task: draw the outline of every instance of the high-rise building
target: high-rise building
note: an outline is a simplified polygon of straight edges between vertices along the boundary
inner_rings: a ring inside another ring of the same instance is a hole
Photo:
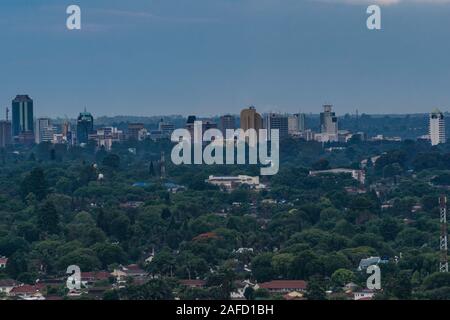
[[[35,142],[38,144],[42,142],[51,142],[53,139],[53,134],[57,132],[56,131],[54,127],[52,126],[51,121],[49,118],[40,118],[36,120],[35,135]]]
[[[250,106],[249,108],[245,109],[242,110],[240,116],[240,125],[241,129],[245,130],[252,129],[258,130],[263,128],[263,123],[262,118],[260,114],[256,112],[256,110],[254,106]]]
[[[85,111],[81,113],[80,114],[77,120],[77,133],[76,137],[77,141],[78,144],[87,143],[89,139],[89,135],[94,133],[94,119],[91,113]]]
[[[158,131],[160,131],[163,136],[170,136],[175,129],[175,128],[174,124],[168,122],[164,122],[164,121],[162,118],[158,124]]]
[[[140,134],[145,128],[144,124],[142,123],[129,123],[128,126],[127,131],[128,135],[128,139],[131,139],[139,141],[140,139]]]
[[[18,136],[22,133],[26,132],[26,136],[31,136],[30,133],[34,133],[33,116],[33,100],[27,95],[17,95],[15,99],[12,102],[12,134],[14,137]]]
[[[4,147],[11,144],[12,142],[11,132],[12,128],[11,126],[11,122],[6,120],[2,120],[1,122],[0,120],[0,147]]]
[[[332,105],[324,105],[324,110],[320,115],[320,117],[321,133],[332,134],[337,134],[338,132],[338,120],[335,114],[335,112],[332,112]]]
[[[430,113],[429,132],[431,143],[434,146],[446,142],[445,123],[445,121],[444,116],[442,112],[436,108]]]
[[[292,135],[296,135],[305,131],[306,128],[305,123],[305,114],[301,113],[297,113],[299,114],[294,114],[290,116],[289,116],[288,120],[289,134]]]
[[[338,141],[338,118],[332,110],[332,105],[324,105],[324,111],[320,115],[321,134],[316,135],[316,137],[319,141],[323,142]]]
[[[230,129],[234,130],[236,127],[236,121],[234,116],[230,115],[224,115],[220,117],[219,129],[221,130],[224,135],[226,134],[226,130],[229,129]]]
[[[280,139],[285,138],[287,137],[289,133],[288,116],[286,115],[275,113],[270,113],[265,116],[265,128],[267,129],[267,133],[270,140],[271,138],[271,130],[278,130],[279,132],[279,137]]]

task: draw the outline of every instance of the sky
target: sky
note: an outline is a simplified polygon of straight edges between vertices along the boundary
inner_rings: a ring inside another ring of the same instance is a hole
[[[319,113],[324,102],[333,104],[337,114],[354,113],[357,108],[360,113],[426,113],[436,107],[449,112],[450,100],[450,1],[443,0],[126,0],[0,0],[0,120],[16,94],[29,94],[35,101],[35,116],[74,117],[86,107],[94,116],[195,114],[205,116],[234,113],[249,105],[255,105],[258,111]],[[366,28],[367,5],[378,3],[382,11],[382,30],[372,32]],[[66,8],[72,4],[80,5],[82,12],[82,30],[69,31],[66,27]]]

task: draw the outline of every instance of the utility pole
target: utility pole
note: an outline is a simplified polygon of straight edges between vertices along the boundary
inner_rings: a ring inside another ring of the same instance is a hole
[[[448,272],[448,259],[447,254],[448,246],[447,221],[447,197],[444,195],[439,196],[440,216],[441,231],[440,236],[440,259],[439,272]]]

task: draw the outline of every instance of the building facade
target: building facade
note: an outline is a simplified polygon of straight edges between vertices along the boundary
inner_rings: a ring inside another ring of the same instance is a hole
[[[1,122],[0,120],[0,147],[4,147],[11,144],[12,142],[11,130],[12,130],[11,122],[9,121],[2,120]]]
[[[236,126],[236,120],[234,116],[230,115],[224,115],[220,117],[219,129],[221,130],[224,135],[226,134],[226,130],[235,130]]]
[[[15,137],[19,136],[21,133],[28,132],[34,133],[33,107],[33,100],[27,95],[17,95],[15,99],[12,102],[12,135]]]
[[[35,135],[35,142],[38,144],[42,142],[51,142],[53,139],[53,134],[57,132],[56,131],[54,127],[52,126],[51,121],[49,118],[40,118],[36,120]]]
[[[263,123],[261,115],[257,113],[255,107],[251,106],[251,107],[242,110],[240,114],[240,128],[246,131],[246,130],[250,129],[254,129],[257,131],[263,128]]]
[[[278,130],[280,139],[286,138],[289,134],[289,123],[288,116],[286,115],[275,113],[270,113],[265,116],[265,127],[267,130],[268,138],[271,139],[271,130]]]
[[[431,113],[430,112],[429,128],[429,132],[431,143],[434,146],[446,142],[445,121],[444,115],[443,114],[440,110],[436,109]]]
[[[85,111],[85,112],[80,113],[80,114],[77,120],[77,136],[76,134],[77,143],[80,144],[87,143],[89,139],[89,135],[93,133],[94,133],[94,121],[93,117],[90,113]]]
[[[332,105],[324,105],[324,111],[320,115],[320,121],[321,131],[320,138],[321,142],[338,141],[338,118],[332,110]]]

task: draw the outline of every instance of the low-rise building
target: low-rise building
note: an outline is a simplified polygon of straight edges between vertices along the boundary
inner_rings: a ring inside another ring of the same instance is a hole
[[[273,281],[262,283],[257,286],[261,289],[265,289],[272,293],[282,293],[299,292],[301,293],[306,292],[307,286],[307,282],[303,280],[273,280]]]
[[[3,293],[8,295],[12,290],[12,289],[21,285],[20,283],[12,279],[1,279],[0,282],[0,293]]]
[[[264,189],[265,185],[260,183],[260,180],[258,176],[249,176],[245,175],[231,176],[211,176],[206,180],[207,183],[218,186],[225,189],[232,190],[242,185],[246,185],[252,188],[257,189]]]
[[[5,268],[8,261],[8,258],[4,257],[0,257],[0,269]]]
[[[323,174],[349,174],[353,177],[352,178],[363,184],[365,183],[365,173],[363,170],[349,169],[341,168],[338,168],[334,169],[324,170],[314,171],[310,171],[309,174],[311,176],[315,176]]]

